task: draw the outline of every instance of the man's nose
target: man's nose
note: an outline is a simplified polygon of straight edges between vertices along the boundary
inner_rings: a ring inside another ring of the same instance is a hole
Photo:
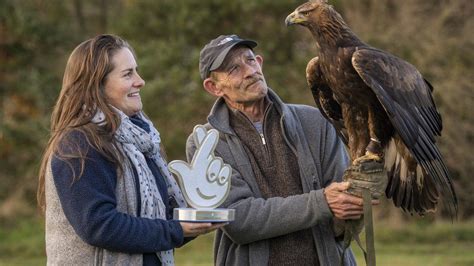
[[[244,77],[250,77],[255,75],[255,73],[259,70],[256,67],[248,64],[243,64],[244,66]]]

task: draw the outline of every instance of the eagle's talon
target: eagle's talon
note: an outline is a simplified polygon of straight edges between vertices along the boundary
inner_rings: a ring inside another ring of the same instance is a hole
[[[376,154],[368,153],[365,155],[355,159],[352,164],[354,166],[359,166],[363,164],[369,163],[371,162],[380,163],[383,161],[382,157]]]

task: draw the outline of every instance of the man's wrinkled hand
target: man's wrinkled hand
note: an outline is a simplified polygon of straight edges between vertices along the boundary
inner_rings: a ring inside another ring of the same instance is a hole
[[[386,187],[387,187],[388,179],[386,171],[384,168],[384,164],[380,162],[371,161],[367,161],[359,164],[350,166],[345,172],[343,177],[344,181],[349,182],[350,186],[347,191],[349,193],[358,197],[362,197],[362,191],[367,188],[370,191],[372,199],[378,199],[384,195]]]
[[[350,184],[347,182],[334,182],[324,189],[324,194],[327,202],[334,216],[335,217],[342,220],[351,219],[359,219],[363,213],[363,202],[362,198],[351,195],[345,192],[349,188]]]

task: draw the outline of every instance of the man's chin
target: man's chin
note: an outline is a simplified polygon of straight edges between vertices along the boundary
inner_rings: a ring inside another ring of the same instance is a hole
[[[267,95],[268,91],[268,86],[267,88],[266,84],[262,83],[256,91],[263,97],[265,97]]]
[[[255,96],[253,98],[258,101],[258,100],[262,100],[263,99],[267,96],[268,90],[266,87],[264,88],[262,88],[257,91],[256,91],[253,93],[251,93]]]

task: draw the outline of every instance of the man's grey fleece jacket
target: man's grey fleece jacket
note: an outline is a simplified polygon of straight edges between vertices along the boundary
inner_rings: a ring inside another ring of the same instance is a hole
[[[348,163],[348,158],[343,143],[337,136],[335,129],[323,118],[318,109],[309,106],[288,104],[283,103],[275,93],[269,89],[269,98],[282,115],[281,120],[281,128],[287,142],[297,156],[304,194],[287,197],[262,198],[249,160],[239,139],[229,124],[229,116],[227,106],[222,98],[218,98],[211,111],[206,128],[214,128],[221,132],[215,155],[220,157],[233,168],[230,193],[222,207],[235,209],[236,215],[235,220],[221,230],[217,230],[214,246],[214,259],[216,265],[267,265],[269,258],[269,239],[311,227],[321,265],[340,265],[341,243],[336,241],[333,229],[333,217],[323,193],[323,188],[335,181],[341,181],[343,173]],[[187,144],[187,156],[190,161],[196,149],[193,138],[189,136]],[[348,248],[345,258],[345,265],[356,265],[352,251]],[[287,247],[293,249],[298,247]]]

